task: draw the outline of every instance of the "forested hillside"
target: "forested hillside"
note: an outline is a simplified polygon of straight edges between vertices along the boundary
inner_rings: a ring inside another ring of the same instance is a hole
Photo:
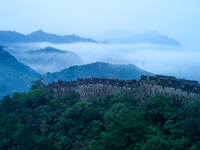
[[[11,96],[5,96],[0,103],[0,149],[4,150],[11,149],[45,150],[43,149],[54,150],[101,150],[105,149],[110,150],[150,150],[189,149],[193,150],[200,149],[200,134],[199,130],[200,126],[199,122],[200,110],[200,99],[182,102],[178,107],[175,102],[162,95],[156,95],[149,98],[141,104],[123,91],[117,91],[110,95],[104,98],[95,99],[88,101],[83,101],[79,99],[79,95],[74,91],[69,90],[69,94],[62,97],[53,95],[39,87],[36,81],[31,90],[27,94],[23,93],[15,93]]]
[[[88,65],[74,66],[70,67],[67,69],[62,70],[59,72],[51,73],[47,73],[46,77],[45,75],[44,77],[44,81],[47,83],[54,81],[63,80],[75,80],[78,78],[90,78],[94,77],[103,78],[109,78],[128,79],[138,79],[142,76],[140,75],[153,75],[153,74],[143,70],[134,65],[130,65],[112,64],[100,62],[95,62],[97,63],[86,64]]]
[[[31,81],[37,80],[37,79],[41,77],[41,75],[40,75],[28,67],[18,62],[16,58],[11,55],[0,47],[0,100],[3,95],[10,94],[17,91],[28,91],[30,86],[31,86]]]

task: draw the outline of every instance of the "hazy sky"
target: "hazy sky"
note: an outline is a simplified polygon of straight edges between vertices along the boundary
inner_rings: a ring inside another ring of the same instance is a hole
[[[70,33],[76,33],[95,36],[104,32],[112,28],[123,30],[137,31],[140,30],[156,30],[160,33],[176,39],[183,45],[196,45],[200,46],[200,0],[0,0],[0,17],[1,21],[0,26],[0,30],[15,30],[21,33],[27,34],[33,31],[41,29],[46,32],[59,34]]]

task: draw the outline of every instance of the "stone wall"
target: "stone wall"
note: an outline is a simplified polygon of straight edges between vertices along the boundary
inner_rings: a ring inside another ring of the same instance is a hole
[[[87,100],[93,98],[104,97],[107,95],[112,93],[116,90],[121,90],[123,89],[130,94],[135,98],[138,100],[142,101],[149,97],[149,96],[154,95],[157,93],[165,95],[172,99],[179,101],[181,101],[191,99],[199,95],[200,93],[200,85],[197,81],[180,79],[174,78],[176,77],[166,76],[157,75],[155,76],[141,76],[141,79],[137,80],[133,79],[134,80],[124,80],[118,79],[102,78],[82,79],[78,79],[75,81],[63,81],[53,82],[46,85],[43,83],[43,79],[41,79],[41,83],[42,87],[47,88],[51,89],[50,90],[53,94],[62,96],[67,94],[68,89],[72,89],[78,92],[83,100],[85,99]]]

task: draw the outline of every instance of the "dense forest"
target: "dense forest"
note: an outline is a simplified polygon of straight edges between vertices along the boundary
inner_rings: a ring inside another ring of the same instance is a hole
[[[200,149],[200,99],[196,99],[180,103],[169,99],[163,95],[157,95],[150,97],[143,103],[135,100],[124,91],[115,91],[114,93],[103,98],[87,100],[80,100],[78,93],[69,89],[69,94],[62,97],[53,95],[47,90],[42,89],[39,85],[39,81],[35,81],[28,93],[15,92],[12,96],[6,95],[0,103],[0,150],[42,150],[46,149],[51,150],[64,150],[68,149],[73,150],[120,150],[124,149],[129,150],[147,150],[192,149]]]

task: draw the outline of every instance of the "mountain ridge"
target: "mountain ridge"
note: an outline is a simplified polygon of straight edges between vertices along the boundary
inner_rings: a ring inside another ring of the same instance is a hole
[[[172,38],[170,38],[166,35],[161,34],[159,33],[155,30],[139,32],[134,32],[126,30],[111,29],[96,37],[94,37],[94,39],[99,40],[105,40],[112,44],[128,44],[145,43],[158,44],[162,45],[175,46],[181,46],[181,44],[176,40]]]
[[[47,42],[57,44],[65,44],[81,42],[98,43],[100,42],[98,42],[93,39],[89,38],[84,38],[74,35],[75,34],[69,35],[65,35],[63,36],[55,34],[43,32],[40,28],[40,30],[32,32],[32,33],[26,35],[19,33],[15,31],[1,31],[0,29],[0,44],[7,44],[24,43],[32,43],[43,42]]]
[[[153,74],[144,70],[143,70],[136,66],[132,64],[126,65],[117,64],[113,64],[101,62],[94,62],[96,63],[85,64],[87,65],[76,66],[72,66],[66,69],[64,69],[59,72],[49,73],[45,76],[43,76],[45,82],[48,83],[52,82],[53,81],[64,80],[68,81],[72,80],[76,80],[78,78],[90,78],[94,77],[101,78],[109,78],[128,79],[139,79],[141,75],[153,75]]]

